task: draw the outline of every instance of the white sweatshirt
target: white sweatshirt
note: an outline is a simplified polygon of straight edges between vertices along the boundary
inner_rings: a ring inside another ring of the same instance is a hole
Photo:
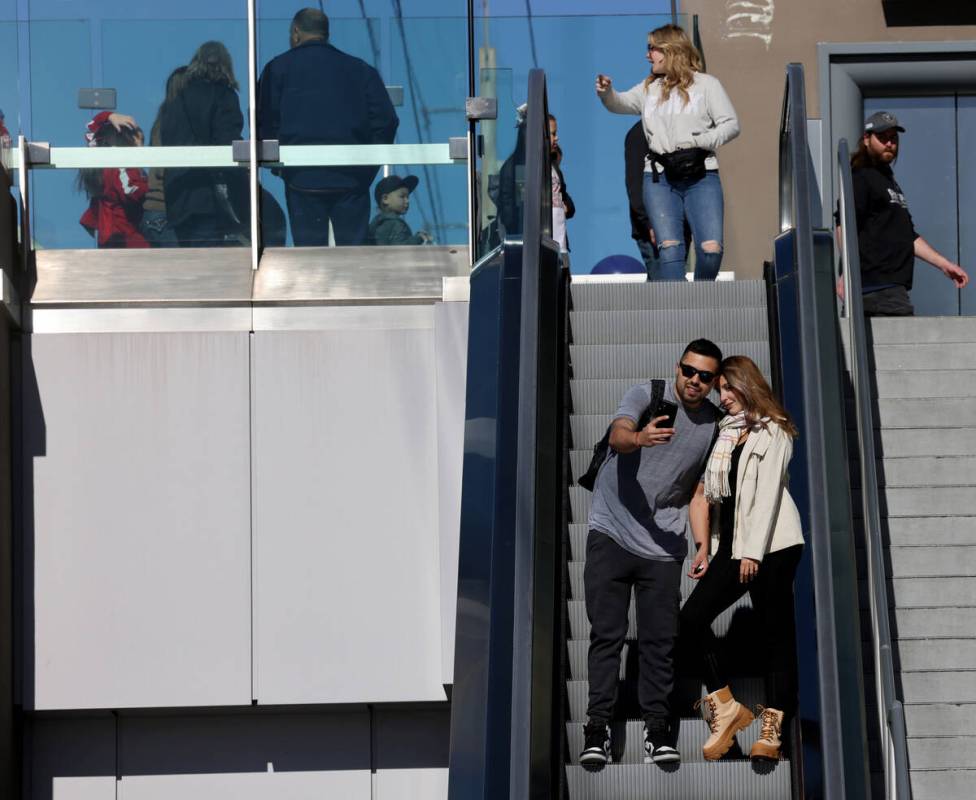
[[[712,152],[706,160],[706,169],[718,169],[718,162],[714,152],[721,145],[735,138],[741,130],[732,103],[718,79],[708,74],[696,72],[692,84],[688,89],[689,100],[686,105],[680,91],[673,88],[667,101],[661,101],[661,80],[654,80],[646,90],[643,81],[626,92],[619,93],[612,89],[599,95],[606,108],[614,113],[641,115],[644,131],[650,150],[655,153],[664,154],[685,148],[698,147]]]

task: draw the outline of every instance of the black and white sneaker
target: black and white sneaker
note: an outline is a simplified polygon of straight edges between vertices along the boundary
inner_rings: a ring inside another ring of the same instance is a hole
[[[680,754],[676,747],[672,744],[668,726],[665,720],[654,719],[645,721],[644,730],[644,763],[674,763],[680,761]]]
[[[579,763],[585,770],[594,772],[602,770],[611,760],[611,737],[609,724],[598,721],[592,721],[584,724],[584,748],[579,757]]]

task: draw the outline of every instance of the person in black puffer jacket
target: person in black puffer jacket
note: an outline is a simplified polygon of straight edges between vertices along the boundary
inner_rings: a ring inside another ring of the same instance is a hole
[[[228,145],[242,136],[243,120],[237,92],[238,87],[230,54],[221,42],[210,41],[201,45],[187,66],[184,86],[177,96],[167,101],[160,112],[160,139],[165,146],[195,146]],[[220,246],[244,242],[247,216],[247,177],[244,168],[167,168],[164,181],[167,217],[182,247]]]

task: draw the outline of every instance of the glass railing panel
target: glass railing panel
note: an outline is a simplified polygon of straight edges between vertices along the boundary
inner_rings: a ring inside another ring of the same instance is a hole
[[[403,104],[397,110],[400,121],[396,142],[429,144],[446,143],[453,137],[466,137],[468,126],[465,114],[465,100],[468,94],[467,21],[461,17],[427,18],[398,18],[391,19],[389,31],[391,60],[390,75],[393,83],[403,87]],[[459,162],[458,168],[454,169],[417,164],[414,173],[420,181],[415,203],[425,225],[439,244],[466,244],[468,240],[468,177],[465,162]]]
[[[3,0],[0,4],[0,147],[8,148],[16,142],[16,137],[20,129],[19,118],[18,46],[18,37],[17,24],[12,20],[14,9],[10,0]]]
[[[475,29],[478,63],[513,71],[514,105],[524,104],[528,70],[537,65],[546,71],[549,109],[558,119],[559,144],[563,152],[562,169],[569,192],[577,204],[577,216],[566,223],[573,272],[589,272],[597,262],[611,253],[628,253],[639,259],[640,254],[631,236],[627,196],[624,184],[624,139],[629,129],[639,120],[637,116],[611,114],[603,108],[593,91],[594,77],[600,72],[611,76],[617,89],[626,90],[648,77],[647,33],[673,20],[670,13],[636,15],[598,16],[493,16],[478,18]],[[514,132],[514,120],[509,121],[500,107],[498,125],[499,137],[509,124]],[[677,15],[677,21],[691,36],[692,20],[689,15]],[[655,3],[647,6],[652,10],[670,11],[670,3]],[[500,159],[506,151],[498,149]]]
[[[110,245],[145,246],[147,241],[188,246],[237,246],[250,240],[247,170],[231,161],[231,142],[249,136],[246,111],[249,85],[246,3],[206,10],[196,19],[166,18],[165,9],[144,17],[139,10],[131,18],[31,19],[29,26],[31,73],[30,92],[31,140],[51,144],[51,164],[33,168],[33,238],[39,248],[79,248]],[[100,243],[78,223],[90,205],[103,223]],[[105,227],[106,210],[117,202],[119,235]]]
[[[51,166],[33,168],[33,236],[35,249],[134,248],[163,247],[238,247],[250,244],[248,166],[233,163],[230,146],[206,148],[51,148]]]
[[[483,65],[477,70],[478,96],[495,99],[497,104],[497,119],[480,121],[478,125],[478,134],[482,143],[478,164],[478,181],[477,192],[479,216],[479,229],[476,241],[476,260],[482,257],[499,244],[504,237],[503,217],[510,220],[515,216],[515,209],[506,208],[503,214],[498,213],[503,201],[524,189],[524,181],[517,188],[514,183],[508,188],[513,194],[500,196],[500,174],[502,166],[509,162],[506,175],[513,169],[515,160],[519,160],[524,167],[524,148],[520,158],[516,152],[516,144],[518,140],[518,116],[513,97],[513,74],[511,69],[501,69]]]

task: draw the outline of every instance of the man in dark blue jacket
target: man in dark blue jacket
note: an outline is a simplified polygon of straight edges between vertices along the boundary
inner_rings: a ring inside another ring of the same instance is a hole
[[[283,145],[392,144],[399,121],[378,71],[364,62],[329,45],[329,18],[318,9],[306,8],[296,13],[290,28],[291,49],[268,62],[261,75],[258,90],[258,136],[263,139],[276,139]],[[291,167],[282,169],[293,239],[297,246],[327,245],[330,219],[336,245],[363,245],[369,222],[370,203],[369,188],[378,171],[377,166]]]

